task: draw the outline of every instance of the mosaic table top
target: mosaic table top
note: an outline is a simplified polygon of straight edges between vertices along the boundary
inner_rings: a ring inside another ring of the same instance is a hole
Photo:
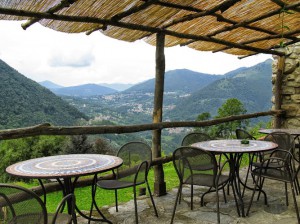
[[[249,144],[242,144],[240,139],[229,139],[227,140],[217,140],[205,141],[192,144],[192,146],[201,148],[207,151],[215,152],[230,153],[239,153],[254,152],[258,152],[270,150],[277,148],[278,146],[277,144],[272,142],[266,141],[253,140],[249,140]]]
[[[115,156],[96,154],[71,154],[67,155],[61,155],[44,157],[33,159],[28,160],[16,163],[6,168],[6,172],[12,175],[20,177],[35,178],[58,178],[71,177],[82,176],[106,171],[120,166],[124,161],[120,158]]]

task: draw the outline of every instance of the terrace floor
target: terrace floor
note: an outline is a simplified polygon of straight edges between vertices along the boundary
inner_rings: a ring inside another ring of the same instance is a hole
[[[220,194],[220,211],[221,223],[228,224],[243,223],[248,224],[252,223],[269,224],[292,224],[297,223],[297,220],[291,193],[289,196],[289,206],[285,206],[285,201],[284,184],[279,182],[274,182],[267,179],[265,187],[268,198],[268,206],[265,205],[262,195],[259,201],[254,200],[250,213],[248,217],[238,217],[232,192],[227,197],[227,203],[225,203],[221,191]],[[199,187],[195,189],[194,200],[194,211],[190,210],[190,188],[186,186],[183,190],[183,200],[177,207],[174,224],[204,224],[217,223],[217,219],[215,197],[215,193],[208,194],[205,198],[205,206],[201,207],[199,194],[200,196],[204,189]],[[176,195],[178,189],[174,189],[167,194],[167,195],[159,197],[154,197],[159,215],[158,219],[154,214],[149,196],[140,196],[138,199],[138,205],[139,223],[146,224],[161,224],[170,223],[172,213]],[[134,207],[133,200],[119,205],[119,212],[115,212],[115,207],[103,207],[102,210],[108,219],[114,223],[127,224],[135,223]],[[247,190],[244,199],[246,211],[252,191]],[[79,218],[78,221],[79,224],[88,223],[85,219]],[[297,197],[299,207],[300,205],[300,195]],[[94,224],[101,222],[90,222]]]

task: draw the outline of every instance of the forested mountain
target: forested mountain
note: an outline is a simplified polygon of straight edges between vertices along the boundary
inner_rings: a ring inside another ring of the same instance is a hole
[[[178,70],[173,70],[165,72],[164,91],[167,92],[179,92],[190,93],[200,89],[209,84],[223,77],[223,76],[219,75],[215,75],[207,74],[196,72],[186,69],[176,69]],[[155,85],[155,79],[151,79],[136,85],[124,91],[127,92],[134,92],[132,91],[140,92],[144,92],[142,93],[148,92],[153,93]]]
[[[77,119],[86,118],[86,116],[75,108],[67,103],[47,89],[35,82],[27,78],[1,60],[0,61],[0,103],[1,107],[0,114],[0,129],[21,127],[34,125],[47,122],[56,125],[72,125],[76,123]]]
[[[117,90],[110,88],[102,86],[95,84],[83,84],[85,85],[73,86],[69,87],[57,88],[51,89],[51,91],[58,95],[72,96],[87,97],[85,96],[101,95],[112,94],[118,92]]]
[[[229,98],[237,98],[242,102],[249,113],[253,112],[266,111],[271,109],[272,85],[271,81],[272,69],[272,60],[268,60],[264,62],[248,68],[241,68],[235,71],[225,74],[225,78],[216,81],[198,91],[191,94],[190,96],[179,102],[173,110],[167,112],[166,116],[173,120],[183,120],[181,119],[195,120],[198,115],[204,112],[209,112],[212,116],[216,115],[218,108]]]

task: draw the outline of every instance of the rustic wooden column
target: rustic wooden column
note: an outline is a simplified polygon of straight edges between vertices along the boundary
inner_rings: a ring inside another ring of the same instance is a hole
[[[156,66],[155,89],[154,98],[153,119],[153,123],[157,123],[162,121],[163,102],[164,84],[165,66],[165,62],[164,47],[165,37],[164,33],[158,33],[156,43]],[[157,196],[166,195],[166,184],[164,180],[164,173],[162,164],[155,166],[154,167],[154,174],[155,178],[154,189],[154,194]],[[153,159],[161,157],[161,129],[157,130],[154,130],[152,134],[152,149]]]
[[[283,74],[285,63],[285,58],[286,57],[282,56],[278,58],[278,62],[277,71],[275,82],[275,90],[274,94],[275,100],[275,106],[274,104],[275,110],[281,110],[282,100],[282,84]],[[281,128],[282,119],[281,118],[282,115],[276,115],[274,118],[274,128]]]

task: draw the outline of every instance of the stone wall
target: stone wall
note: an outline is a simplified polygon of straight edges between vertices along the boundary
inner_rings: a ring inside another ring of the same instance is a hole
[[[282,87],[281,91],[282,95],[282,102],[281,109],[286,110],[286,114],[282,121],[281,128],[300,128],[300,43],[298,43],[293,46],[286,47],[285,51],[286,51],[287,55],[284,68],[282,80]],[[274,55],[274,60],[272,69],[273,73],[272,79],[273,87],[273,97],[272,101],[274,106],[275,99],[274,99],[276,75],[278,70],[277,63],[278,65],[278,57]]]

